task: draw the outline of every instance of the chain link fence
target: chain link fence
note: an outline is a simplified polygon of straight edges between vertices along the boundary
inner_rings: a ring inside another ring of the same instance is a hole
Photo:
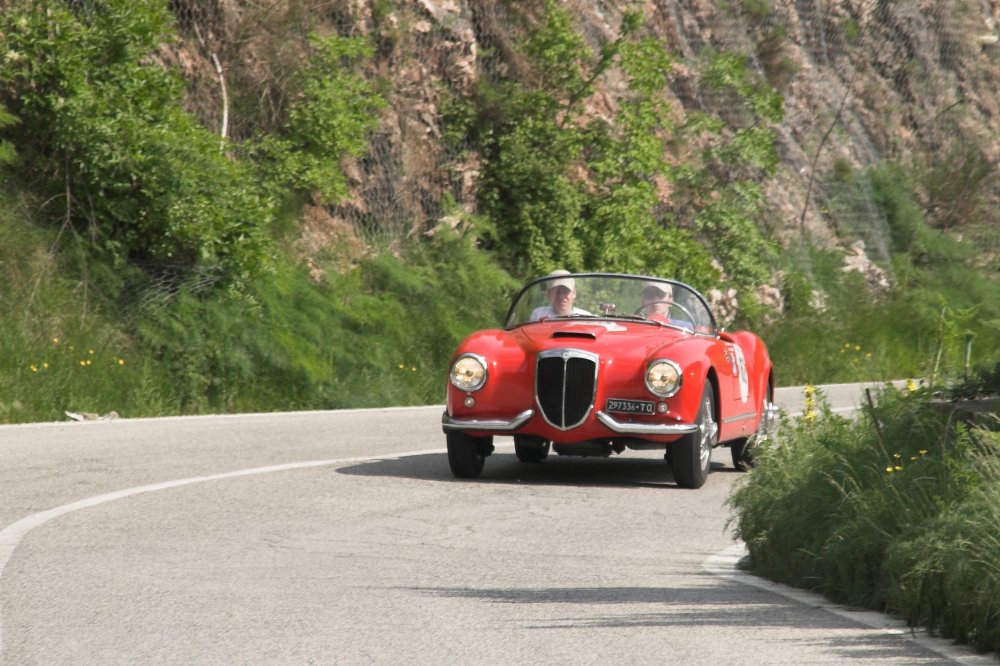
[[[647,30],[661,38],[676,59],[667,92],[679,116],[696,110],[716,114],[739,125],[731,95],[702,85],[700,75],[712,51],[738,53],[784,97],[785,121],[777,128],[782,162],[777,176],[767,184],[771,230],[784,240],[803,234],[827,243],[846,238],[863,240],[873,259],[888,259],[890,234],[863,170],[890,159],[927,176],[921,190],[926,208],[941,226],[959,224],[971,206],[996,207],[998,190],[994,166],[1000,161],[1000,48],[997,26],[1000,4],[997,0],[748,0],[726,3],[697,0],[660,0],[643,4]],[[355,235],[367,242],[400,242],[447,219],[446,201],[474,213],[479,160],[471,146],[446,140],[440,107],[445,99],[467,97],[480,80],[515,78],[525,71],[516,47],[539,4],[483,0],[172,0],[181,39],[163,50],[189,81],[187,104],[205,125],[238,140],[280,128],[294,91],[294,70],[309,54],[308,34],[366,35],[377,49],[365,75],[382,82],[388,105],[365,158],[344,164],[353,190],[347,201],[308,212],[304,233],[317,246],[333,236]],[[627,3],[602,3],[573,0],[562,4],[575,15],[580,32],[596,50],[602,40],[614,38]],[[971,172],[980,176],[972,193],[958,180]],[[615,95],[611,79],[601,95]]]

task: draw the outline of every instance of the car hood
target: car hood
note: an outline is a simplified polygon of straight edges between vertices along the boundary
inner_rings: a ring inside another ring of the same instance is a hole
[[[692,339],[693,334],[668,327],[634,322],[565,320],[539,323],[523,326],[512,332],[524,350],[539,350],[569,346],[588,349],[597,353],[612,349],[619,353],[629,350],[642,354],[648,354]]]

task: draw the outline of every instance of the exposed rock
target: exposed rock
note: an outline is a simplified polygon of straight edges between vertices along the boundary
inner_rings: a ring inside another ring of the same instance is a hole
[[[768,314],[764,319],[768,322],[772,321],[774,317],[780,315],[784,310],[785,305],[784,300],[784,296],[780,289],[773,285],[769,284],[759,286],[757,290],[756,297],[759,303],[765,307]]]
[[[736,289],[732,288],[722,290],[712,288],[707,294],[710,305],[717,319],[717,324],[720,328],[724,328],[732,324],[738,311],[739,305]]]
[[[865,252],[865,242],[860,240],[853,243],[845,258],[841,271],[846,272],[857,272],[861,274],[871,289],[881,293],[887,292],[892,286],[888,274],[873,262],[869,258]]]
[[[818,290],[812,290],[809,305],[815,312],[820,313],[824,312],[827,308],[828,302],[828,296],[825,292]]]
[[[72,420],[81,422],[92,421],[102,421],[115,420],[119,418],[119,414],[115,411],[113,411],[103,414],[88,412],[76,412],[64,411],[65,415]]]

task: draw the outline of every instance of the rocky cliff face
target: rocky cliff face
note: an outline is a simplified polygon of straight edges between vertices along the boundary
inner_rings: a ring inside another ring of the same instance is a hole
[[[849,247],[855,264],[869,266],[857,254],[883,261],[888,255],[888,229],[875,206],[866,180],[852,176],[888,158],[928,174],[921,193],[937,224],[957,227],[973,207],[995,206],[998,189],[995,166],[1000,160],[1000,53],[997,25],[1000,3],[996,0],[746,0],[738,3],[701,0],[657,0],[642,4],[648,30],[662,39],[676,59],[667,94],[679,119],[695,110],[726,116],[731,101],[700,83],[705,54],[712,49],[740,53],[784,97],[785,119],[777,128],[782,167],[766,186],[770,212],[766,222],[784,242],[806,235],[815,241]],[[345,165],[352,180],[352,198],[336,206],[315,206],[303,221],[303,236],[315,247],[345,235],[400,243],[447,220],[444,202],[449,196],[464,210],[475,213],[479,158],[468,146],[447,141],[440,105],[450,96],[467,96],[482,78],[517,77],[524,71],[516,46],[532,4],[494,0],[354,0],[350,2],[314,2],[306,8],[321,29],[372,36],[378,52],[368,74],[384,81],[388,106],[367,158]],[[235,0],[224,0],[209,16],[201,3],[174,3],[189,43],[197,31],[202,42],[190,51],[205,61],[200,69],[189,67],[199,95],[214,95],[208,54],[220,51],[224,68],[239,70],[243,79],[267,79],[269,58],[293,56],[267,53],[265,34],[303,8],[303,3],[277,3],[266,21]],[[616,35],[624,10],[634,3],[598,0],[570,0],[580,31],[594,47]],[[598,115],[613,107],[621,85],[613,73],[602,80],[590,112]],[[987,186],[964,198],[962,188],[974,177]],[[232,48],[234,35],[244,35],[239,48]]]

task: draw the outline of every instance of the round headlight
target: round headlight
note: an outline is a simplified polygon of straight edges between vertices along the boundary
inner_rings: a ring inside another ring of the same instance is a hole
[[[682,374],[678,365],[672,361],[664,359],[653,361],[648,367],[645,380],[647,388],[656,395],[663,398],[670,397],[678,391],[681,385]]]
[[[455,387],[463,391],[474,391],[480,389],[485,383],[487,376],[487,369],[485,359],[475,354],[463,354],[453,364],[450,374],[450,381]]]

